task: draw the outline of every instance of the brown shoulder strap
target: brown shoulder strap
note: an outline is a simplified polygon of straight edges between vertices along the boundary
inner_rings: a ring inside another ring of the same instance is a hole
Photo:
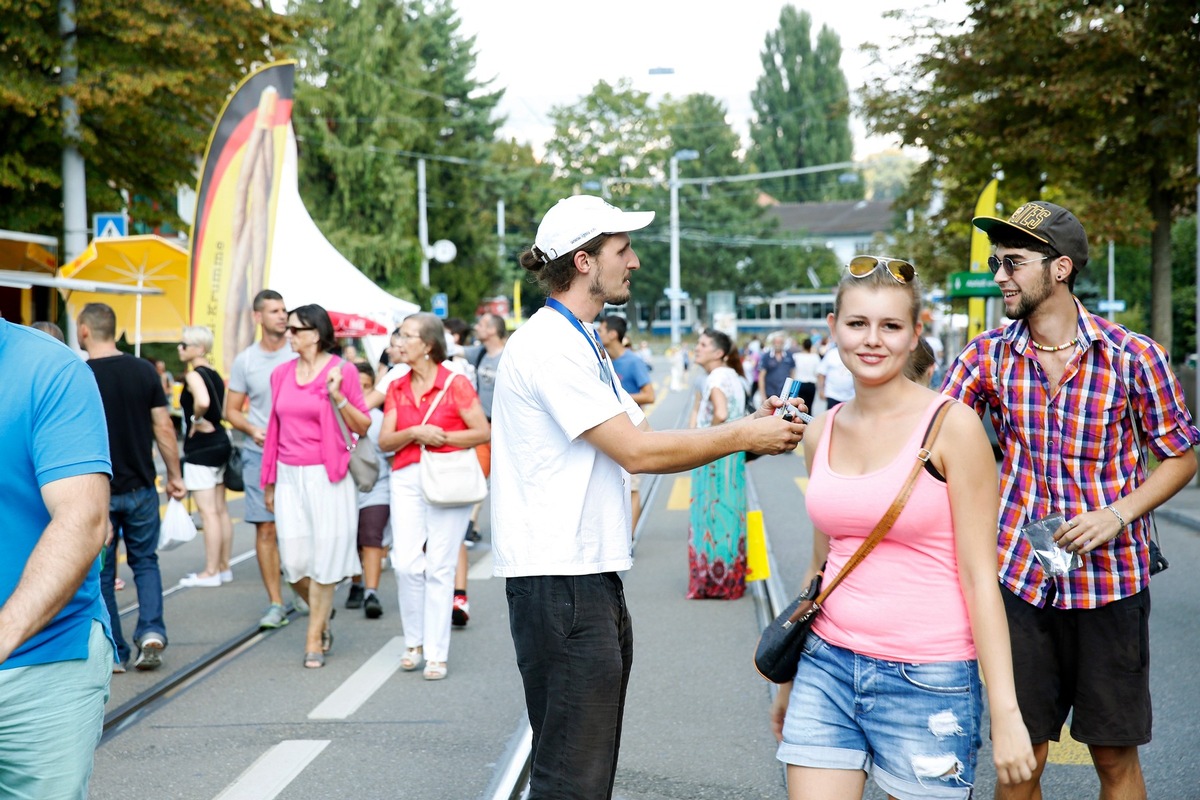
[[[938,409],[927,430],[915,463],[904,485],[881,520],[839,573],[823,590],[817,598],[814,604],[821,605],[842,580],[851,573],[854,569],[884,537],[899,516],[911,494],[917,477],[930,457],[932,444],[936,439],[941,426],[953,400],[947,399]]]

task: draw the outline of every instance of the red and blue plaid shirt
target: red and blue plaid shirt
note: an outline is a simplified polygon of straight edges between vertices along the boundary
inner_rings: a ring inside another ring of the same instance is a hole
[[[1144,445],[1160,459],[1181,455],[1200,443],[1200,431],[1193,424],[1179,384],[1161,347],[1149,338],[1087,312],[1077,300],[1079,349],[1066,367],[1060,387],[1050,387],[1032,348],[1025,320],[978,335],[954,361],[941,391],[973,407],[980,415],[989,410],[1004,454],[1000,479],[1001,503],[998,537],[1001,583],[1032,605],[1065,608],[1094,608],[1140,592],[1149,582],[1148,543],[1150,528],[1148,515],[1129,521],[1129,527],[1113,540],[1082,556],[1084,565],[1059,578],[1048,577],[1020,530],[1028,522],[1059,511],[1068,518],[1113,503],[1143,483],[1147,472],[1138,450]]]

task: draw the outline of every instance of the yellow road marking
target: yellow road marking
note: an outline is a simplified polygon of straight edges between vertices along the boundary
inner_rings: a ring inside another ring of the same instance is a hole
[[[690,476],[677,476],[674,481],[668,501],[667,505],[667,509],[676,511],[681,510],[687,510],[690,506],[690,497],[691,493],[690,480]]]
[[[806,494],[809,478],[802,476],[794,478],[795,483],[803,494]]]
[[[1068,726],[1064,726],[1061,733],[1061,738],[1059,742],[1050,741],[1047,759],[1048,763],[1068,765],[1090,765],[1092,761],[1088,746],[1073,739],[1070,734]]]

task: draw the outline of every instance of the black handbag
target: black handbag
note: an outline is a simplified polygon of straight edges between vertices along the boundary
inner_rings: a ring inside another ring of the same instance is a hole
[[[243,461],[240,447],[233,446],[225,466],[224,480],[224,484],[227,490],[238,492],[245,492],[245,487],[243,473]]]
[[[754,658],[755,667],[766,680],[779,684],[790,682],[795,678],[805,641],[828,596],[854,569],[884,537],[899,515],[910,496],[917,477],[931,455],[930,449],[952,402],[944,402],[935,415],[927,430],[915,464],[902,488],[881,520],[839,573],[827,587],[822,590],[824,565],[801,594],[760,634]]]

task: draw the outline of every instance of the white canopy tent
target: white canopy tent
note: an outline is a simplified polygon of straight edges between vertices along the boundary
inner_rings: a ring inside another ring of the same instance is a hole
[[[317,227],[306,209],[298,191],[297,152],[294,132],[289,125],[280,183],[275,229],[271,246],[269,287],[280,293],[289,308],[315,303],[327,310],[360,315],[384,325],[390,334],[406,316],[421,310],[416,304],[397,298],[379,287],[338,252]],[[362,340],[366,354],[374,363],[387,345],[388,335],[366,337]]]

